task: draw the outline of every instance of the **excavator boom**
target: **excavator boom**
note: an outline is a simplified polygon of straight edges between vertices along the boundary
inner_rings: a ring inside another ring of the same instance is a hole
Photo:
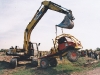
[[[40,8],[39,8],[31,21],[27,26],[24,33],[24,42],[23,49],[25,50],[25,54],[29,53],[28,52],[28,48],[30,40],[31,33],[34,28],[39,21],[42,17],[47,11],[48,9],[59,12],[60,13],[66,14],[64,15],[70,14],[70,20],[74,20],[74,18],[72,14],[71,10],[69,10],[65,8],[64,8],[61,6],[50,1],[43,1],[41,4]]]

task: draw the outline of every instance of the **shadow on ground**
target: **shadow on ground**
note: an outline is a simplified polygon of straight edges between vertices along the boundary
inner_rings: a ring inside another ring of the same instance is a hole
[[[29,71],[33,74],[31,75],[70,75],[70,73],[74,70],[62,70],[64,69],[60,70],[56,70],[58,69],[51,67],[46,68],[48,69],[43,69],[39,67],[38,67],[34,69],[32,69]]]
[[[0,61],[0,70],[11,69],[13,68],[10,67],[10,63],[6,61]],[[18,64],[16,68],[15,69],[22,67],[32,68],[31,65],[31,63],[28,63],[24,64]]]
[[[0,61],[0,70],[7,69],[9,69],[9,62],[4,61]]]

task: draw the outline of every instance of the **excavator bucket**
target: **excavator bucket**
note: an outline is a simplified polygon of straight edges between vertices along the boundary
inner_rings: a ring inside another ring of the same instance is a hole
[[[72,29],[74,26],[74,22],[72,20],[71,21],[67,15],[66,15],[62,22],[56,26],[63,28],[70,29]]]
[[[72,29],[74,27],[74,23],[75,22],[71,21],[75,19],[73,15],[72,16],[72,12],[73,11],[69,10],[69,13],[67,13],[62,22],[56,26],[63,28],[70,29]]]

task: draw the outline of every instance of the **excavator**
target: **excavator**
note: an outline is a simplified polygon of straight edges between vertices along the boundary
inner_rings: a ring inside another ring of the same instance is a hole
[[[67,15],[65,16],[67,19],[67,26],[63,26],[59,25],[59,27],[68,29],[72,29],[74,25],[73,21],[74,19],[73,14],[72,16],[72,11],[65,8],[53,2],[49,1],[43,1],[42,3],[41,1],[41,6],[39,8],[36,12],[34,16],[27,26],[24,33],[24,41],[23,48],[21,49],[17,47],[19,46],[17,46],[14,48],[12,47],[7,50],[6,55],[10,56],[14,56],[13,57],[10,62],[10,67],[13,68],[17,67],[19,61],[31,61],[32,66],[36,66],[37,68],[38,64],[38,59],[41,59],[41,63],[40,64],[42,68],[46,68],[48,64],[46,63],[48,63],[46,59],[49,59],[50,57],[50,61],[51,61],[55,62],[54,64],[53,62],[53,66],[55,66],[56,61],[55,60],[57,59],[55,58],[54,60],[54,56],[53,58],[54,54],[53,56],[38,58],[38,52],[39,52],[38,48],[40,44],[41,43],[32,43],[30,40],[31,33],[32,31],[43,16],[47,11],[48,9],[59,12],[60,13]],[[33,47],[36,46],[36,49]],[[63,23],[65,22],[64,20]],[[63,51],[62,53],[64,53]],[[59,57],[59,54],[58,55]],[[44,64],[46,65],[43,65]]]

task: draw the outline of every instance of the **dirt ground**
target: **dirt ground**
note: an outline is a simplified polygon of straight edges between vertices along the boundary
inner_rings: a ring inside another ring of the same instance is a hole
[[[87,71],[79,73],[76,73],[76,72],[70,75],[100,75],[100,67],[99,67],[97,68],[96,68],[92,70]]]
[[[79,72],[75,72],[70,75],[100,75],[100,67],[97,67],[97,68],[87,71]],[[10,61],[12,57],[10,56],[6,56],[2,54],[4,53],[0,53],[0,61],[3,61],[10,62]],[[2,75],[11,75],[12,72],[16,72],[16,69],[17,71],[20,67],[17,68],[12,70],[10,69],[4,69],[4,74]]]

